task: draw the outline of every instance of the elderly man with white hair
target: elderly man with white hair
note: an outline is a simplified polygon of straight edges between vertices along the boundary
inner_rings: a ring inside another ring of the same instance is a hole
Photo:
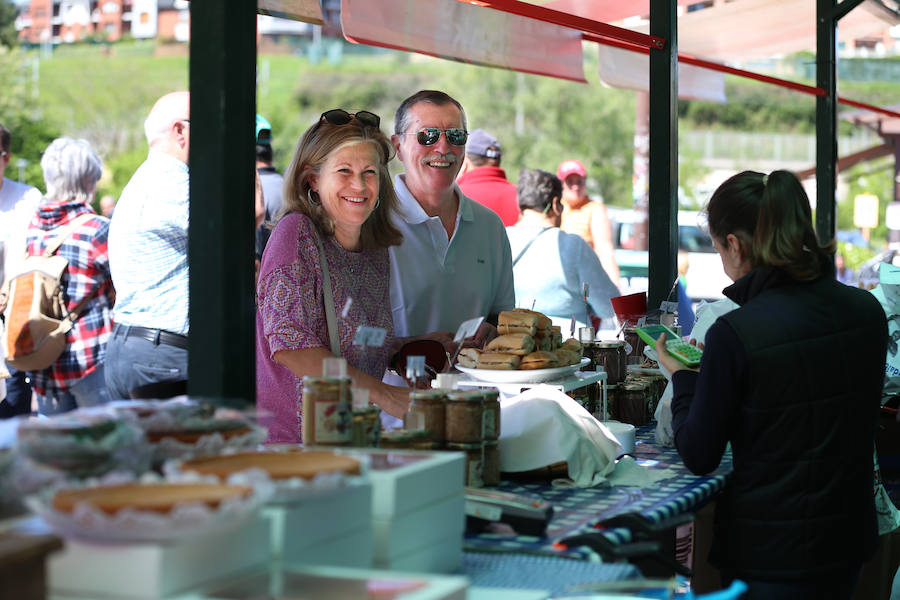
[[[46,369],[30,373],[40,414],[51,414],[103,403],[109,400],[104,374],[105,348],[112,331],[112,307],[115,297],[109,266],[107,247],[110,220],[95,213],[91,206],[102,171],[102,161],[87,141],[63,137],[53,141],[44,152],[41,161],[47,191],[26,234],[27,256],[39,256],[59,237],[64,238],[55,255],[67,258],[68,266],[62,280],[67,310],[78,315],[66,337],[66,346],[59,358]]]
[[[114,318],[116,326],[108,347],[106,379],[111,396],[128,399],[134,389],[152,384],[173,383],[176,390],[187,379],[188,289],[188,269],[189,171],[188,164],[190,133],[189,92],[173,92],[160,98],[151,110],[144,127],[150,150],[147,159],[138,169],[122,192],[111,221],[109,241],[110,265],[117,296]]]

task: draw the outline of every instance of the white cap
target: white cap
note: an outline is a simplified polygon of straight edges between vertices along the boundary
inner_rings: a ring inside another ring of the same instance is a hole
[[[459,377],[459,374],[443,373],[439,373],[436,378],[432,383],[432,387],[438,389],[456,389]]]

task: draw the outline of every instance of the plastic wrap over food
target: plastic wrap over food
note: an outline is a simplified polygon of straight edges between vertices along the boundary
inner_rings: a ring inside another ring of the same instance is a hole
[[[89,480],[76,487],[80,489],[112,488],[121,485],[134,485],[134,495],[140,495],[143,485],[149,489],[158,484],[182,484],[205,483],[238,487],[249,491],[214,504],[201,501],[174,501],[167,511],[141,509],[125,506],[113,513],[99,508],[91,502],[79,500],[71,511],[58,509],[54,504],[56,494],[73,488],[61,487],[48,488],[26,499],[27,506],[46,521],[55,532],[61,535],[96,540],[140,542],[148,541],[167,542],[187,537],[236,529],[248,521],[266,503],[273,493],[271,482],[257,473],[237,473],[221,483],[217,478],[187,477],[174,474],[163,478],[150,472],[136,480],[118,475]]]

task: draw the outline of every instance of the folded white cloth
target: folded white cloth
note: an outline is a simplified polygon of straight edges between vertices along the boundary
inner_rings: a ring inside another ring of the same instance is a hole
[[[579,404],[561,391],[546,385],[539,385],[511,398],[501,400],[501,433],[499,444],[501,471],[518,472],[536,469],[564,461],[568,463],[568,473],[573,485],[581,488],[608,484],[607,477],[615,467],[615,459],[623,450],[612,433]]]

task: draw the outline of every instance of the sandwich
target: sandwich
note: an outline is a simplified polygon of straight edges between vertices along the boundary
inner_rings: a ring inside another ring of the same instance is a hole
[[[533,337],[527,334],[517,333],[519,334],[510,334],[502,335],[494,339],[485,346],[484,350],[487,352],[497,352],[513,354],[522,356],[533,351],[535,343]]]
[[[562,345],[562,341],[561,326],[551,326],[551,350],[554,350],[558,348]]]
[[[552,323],[549,317],[540,312],[522,308],[514,308],[511,312],[515,314],[524,315],[531,315],[536,318],[535,324],[538,330],[550,329],[552,327]]]
[[[522,357],[519,368],[523,370],[543,369],[554,368],[560,366],[560,362],[556,354],[548,351],[536,351]]]
[[[467,368],[477,368],[479,356],[482,352],[475,348],[462,348],[459,352],[457,359],[457,365]]]
[[[477,368],[491,370],[514,370],[519,368],[520,362],[520,356],[515,354],[496,352],[482,352],[478,358]]]
[[[502,335],[521,333],[533,336],[537,330],[537,320],[536,316],[513,311],[502,311],[498,317],[498,332]]]

